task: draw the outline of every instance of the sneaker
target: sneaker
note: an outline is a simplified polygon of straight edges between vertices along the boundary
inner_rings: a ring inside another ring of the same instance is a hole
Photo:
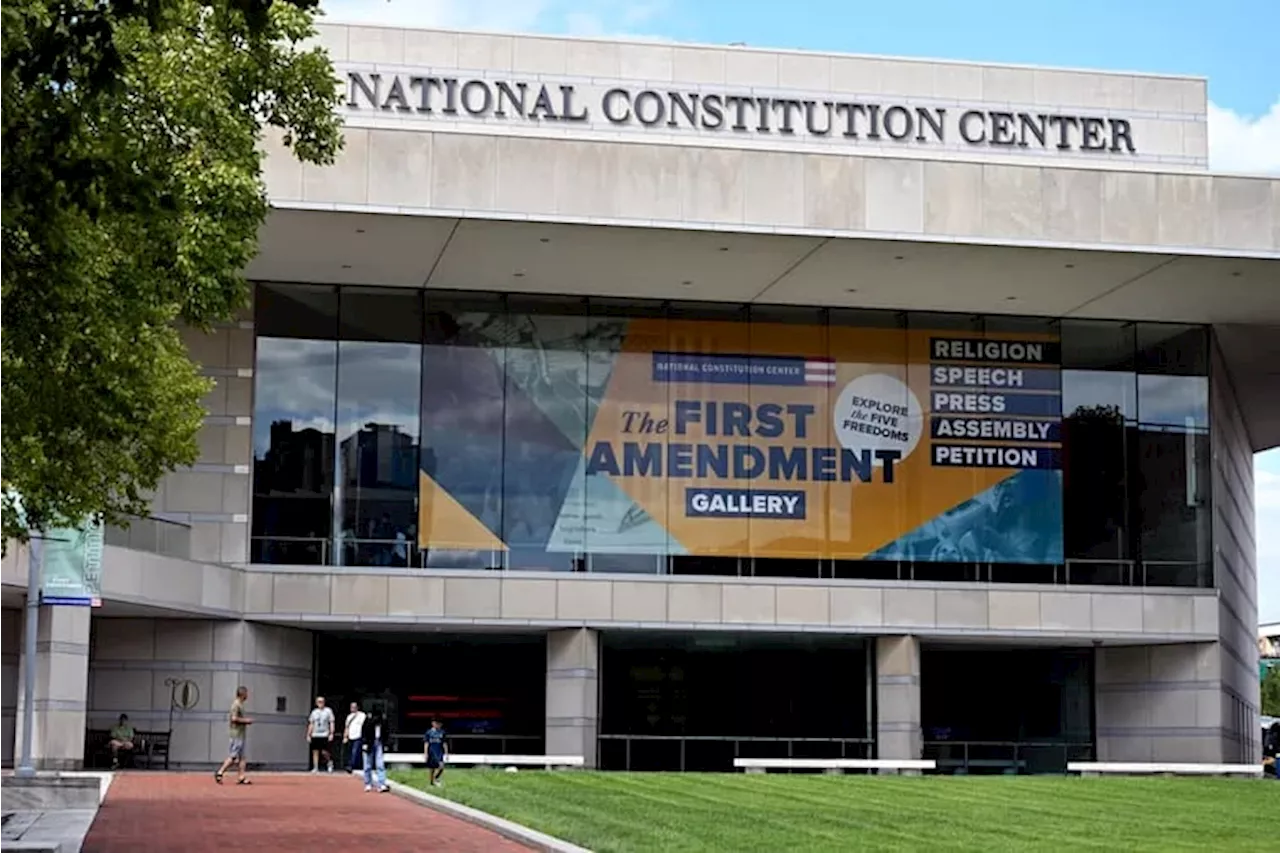
[[[329,762],[327,766],[327,772],[332,773],[334,770],[334,766],[332,762]]]
[[[379,793],[387,793],[391,790],[389,786],[383,786],[379,789]]]
[[[314,774],[318,773],[318,769],[317,767],[313,767],[310,771],[313,775]]]
[[[367,792],[371,792],[372,790],[372,786],[370,785],[365,785],[364,787],[364,791]]]

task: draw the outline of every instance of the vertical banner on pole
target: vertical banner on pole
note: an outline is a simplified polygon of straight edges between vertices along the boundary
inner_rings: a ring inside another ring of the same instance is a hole
[[[52,528],[45,533],[44,558],[40,595],[42,603],[52,605],[101,606],[101,572],[104,530],[100,521],[90,520],[76,527]]]

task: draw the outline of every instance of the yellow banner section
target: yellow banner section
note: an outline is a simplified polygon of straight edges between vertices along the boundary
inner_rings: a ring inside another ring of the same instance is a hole
[[[452,550],[505,551],[508,547],[477,518],[465,508],[451,495],[424,472],[419,471],[419,522],[418,527],[419,547]]]
[[[615,361],[608,388],[596,414],[584,452],[594,461],[595,476],[615,463],[618,471],[605,473],[633,501],[666,526],[672,540],[692,555],[721,556],[862,558],[1015,473],[1012,469],[933,466],[929,430],[931,337],[964,338],[962,332],[675,320],[635,320]],[[795,385],[730,379],[691,382],[674,368],[665,380],[655,375],[655,353],[690,355],[739,355],[756,361],[772,356],[788,359],[802,377]],[[849,448],[898,448],[881,461],[870,450],[874,471],[853,476],[841,466],[841,450]],[[719,449],[730,455],[740,448],[765,465],[748,477],[723,476]],[[669,476],[675,464],[685,476]],[[974,338],[997,341],[998,334]]]

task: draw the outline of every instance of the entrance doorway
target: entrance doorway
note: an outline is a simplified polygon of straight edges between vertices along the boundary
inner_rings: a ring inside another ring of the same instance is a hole
[[[863,641],[842,637],[699,634],[694,635],[613,633],[602,636],[602,712],[599,757],[603,769],[729,771],[735,757],[867,757],[872,746],[867,646]]]
[[[1068,761],[1092,760],[1094,753],[1093,697],[1093,654],[1091,649],[927,647],[921,649],[921,705],[925,758],[936,759],[941,773],[993,774],[1064,773]]]
[[[461,753],[542,753],[544,744],[546,648],[545,635],[474,634],[372,634],[364,632],[320,634],[317,665],[317,693],[325,697],[341,718],[354,700],[367,712],[381,708],[390,722],[392,751],[421,752],[423,736],[433,717],[440,718],[448,733],[452,750]]]

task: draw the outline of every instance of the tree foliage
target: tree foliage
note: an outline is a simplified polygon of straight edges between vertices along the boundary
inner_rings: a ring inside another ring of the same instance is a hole
[[[1261,714],[1280,718],[1280,666],[1272,666],[1267,669],[1261,683]]]
[[[308,45],[318,0],[3,0],[3,200],[2,329],[4,537],[26,538],[11,496],[19,493],[29,528],[96,515],[111,521],[146,511],[147,496],[166,472],[197,458],[196,435],[204,415],[200,400],[210,387],[190,360],[176,329],[178,323],[204,328],[233,316],[249,295],[241,272],[256,251],[256,236],[268,210],[258,144],[265,127],[280,128],[297,156],[320,165],[331,162],[341,143],[334,70],[324,50]]]

